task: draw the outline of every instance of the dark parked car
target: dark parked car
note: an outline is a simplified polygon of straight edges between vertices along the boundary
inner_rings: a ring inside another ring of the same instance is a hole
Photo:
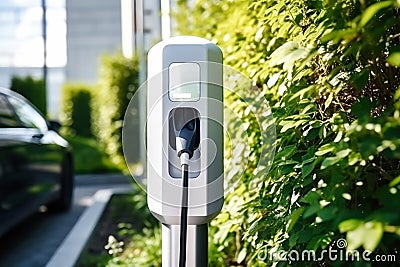
[[[73,186],[73,176],[72,155],[67,141],[57,133],[60,124],[46,121],[37,109],[24,98],[16,93],[0,87],[0,236],[21,221],[36,212],[41,206],[46,205],[50,208],[57,210],[68,210],[71,206]]]

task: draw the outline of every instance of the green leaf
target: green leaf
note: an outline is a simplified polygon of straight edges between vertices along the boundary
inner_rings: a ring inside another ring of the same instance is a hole
[[[299,233],[299,237],[298,239],[299,243],[304,243],[310,241],[310,240],[313,235],[314,234],[310,228],[305,228],[304,230],[297,232]]]
[[[331,41],[335,43],[337,43],[343,40],[350,41],[357,37],[358,33],[356,29],[351,28],[349,29],[344,29],[333,31],[325,35],[321,38],[321,42],[324,43]]]
[[[253,177],[254,181],[255,180],[261,177],[262,176],[267,176],[268,174],[269,168],[265,168],[267,167],[263,168],[259,170],[258,169]]]
[[[396,91],[394,95],[393,99],[397,101],[400,100],[400,86]]]
[[[358,143],[360,153],[363,158],[366,158],[377,153],[377,147],[382,144],[382,141],[379,136],[378,136],[374,134],[371,134],[367,136],[360,137]]]
[[[302,156],[302,164],[307,164],[313,162],[315,159],[315,149],[312,145],[311,147],[309,147],[306,154]]]
[[[390,65],[398,67],[400,67],[400,52],[392,52],[387,59],[387,61]]]
[[[351,79],[354,84],[356,88],[356,89],[360,90],[364,88],[368,81],[369,77],[369,70],[366,68],[363,69],[363,70],[359,72],[355,72],[351,77]]]
[[[361,154],[356,152],[351,152],[348,158],[348,162],[349,166],[351,166],[362,160]]]
[[[384,231],[383,224],[380,222],[373,221],[375,222],[368,222],[364,224],[365,229],[365,233],[363,245],[364,249],[371,251],[374,251],[379,244],[382,237]]]
[[[365,231],[364,230],[363,224],[362,224],[353,230],[347,232],[346,238],[348,243],[346,249],[351,250],[355,250],[360,247],[363,243]]]
[[[318,193],[314,191],[309,191],[302,199],[302,201],[308,203],[312,205],[318,205],[319,207],[319,201],[320,197]]]
[[[393,187],[400,183],[400,176],[397,176],[396,178],[392,180],[389,184],[390,187]]]
[[[332,206],[333,205],[327,205],[329,206],[324,206],[317,214],[317,216],[321,218],[324,222],[327,221],[331,220],[335,218],[336,218],[337,214],[337,208]]]
[[[326,144],[320,147],[319,150],[314,154],[317,156],[321,156],[327,153],[334,151],[337,145],[336,145],[332,143],[328,143],[330,144]]]
[[[352,150],[350,149],[345,149],[343,150],[342,150],[336,153],[336,156],[340,158],[344,158],[347,157]]]
[[[321,199],[320,195],[317,192],[313,191],[309,191],[301,200],[303,202],[311,204],[309,205],[311,206],[307,207],[303,214],[304,218],[307,218],[316,213],[321,209],[321,204],[320,206],[319,201]]]
[[[293,120],[289,121],[283,121],[278,124],[283,127],[281,128],[280,132],[282,133],[286,132],[289,129],[295,127],[295,121],[291,121]]]
[[[337,157],[329,157],[325,159],[324,159],[321,165],[321,170],[325,169],[330,166],[335,164],[341,160],[343,158]]]
[[[275,156],[276,159],[281,159],[285,160],[291,156],[292,156],[295,151],[297,148],[297,146],[295,145],[285,146],[280,152],[278,152]]]
[[[391,1],[382,1],[384,2],[379,2],[372,5],[367,8],[363,13],[361,17],[360,24],[361,27],[364,27],[372,18],[375,14],[376,14],[382,9],[393,5],[393,2]]]
[[[246,248],[242,248],[242,249],[239,253],[237,258],[237,262],[240,263],[244,261],[246,257],[247,253],[247,249]]]
[[[261,41],[262,37],[263,37],[263,33],[265,28],[265,26],[261,26],[257,31],[255,35],[255,41],[257,42]]]
[[[358,219],[347,219],[349,220],[342,221],[339,225],[339,231],[342,233],[344,233],[355,229],[361,225],[364,222]]]
[[[325,158],[321,165],[321,170],[322,170],[330,166],[335,164],[341,160],[342,159],[348,156],[352,150],[350,149],[345,149],[336,153],[336,156],[332,157]]]
[[[299,234],[300,236],[299,232],[295,232],[291,234],[289,238],[289,247],[291,248],[296,245],[298,238],[299,240]]]
[[[254,235],[259,229],[263,227],[263,221],[256,221],[254,222],[253,222],[251,226],[250,226],[248,231],[247,232],[248,235]]]
[[[307,105],[300,113],[300,114],[304,114],[313,113],[317,110],[316,109],[315,103],[311,103]],[[314,127],[315,129],[315,127],[319,127],[321,124],[321,122],[316,120],[317,121],[310,122],[310,125]]]
[[[282,64],[284,64],[283,68],[287,70],[288,69],[289,69],[293,66],[294,62],[300,59],[306,58],[308,54],[308,50],[306,48],[302,47],[297,43],[292,41],[289,41],[284,44],[278,48],[271,54],[270,65],[271,67],[276,66]]]
[[[300,207],[291,213],[287,229],[288,232],[290,232],[300,217],[303,213],[305,209],[304,207]]]
[[[298,101],[298,99],[303,99],[306,94],[309,94],[315,91],[316,87],[315,85],[310,85],[300,90],[294,94],[290,97],[289,102],[294,100]],[[302,113],[303,114],[305,114],[304,110]]]
[[[333,93],[330,93],[327,98],[324,104],[324,110],[326,110],[330,105],[333,99],[333,95],[334,97]]]
[[[215,220],[222,224],[223,223],[228,221],[230,217],[229,213],[227,212],[223,212],[218,215],[218,216]]]
[[[291,121],[293,120],[289,121],[283,121],[278,125],[282,125],[283,126],[280,131],[282,133],[283,133],[292,128],[296,128],[302,124],[308,121],[306,120]]]
[[[343,131],[339,131],[333,142],[336,143],[337,143],[341,140],[343,135]]]
[[[378,246],[381,239],[384,231],[383,224],[380,222],[375,221],[365,222],[365,223],[361,224],[356,228],[347,232],[346,238],[348,242],[347,250],[354,250],[361,246],[365,249],[370,251],[374,251],[377,246]]]
[[[351,109],[351,113],[355,115],[358,118],[369,118],[370,116],[370,112],[371,110],[375,105],[372,101],[365,97],[363,98],[362,98],[356,103],[352,105]]]
[[[304,218],[307,218],[321,210],[321,206],[320,208],[319,204],[316,204],[312,205],[306,209],[303,215]]]
[[[290,165],[299,164],[299,162],[294,160],[293,160],[289,159],[291,160],[286,160],[277,164],[277,166],[281,166]]]
[[[307,164],[302,165],[302,177],[304,178],[311,174],[315,167],[316,163],[315,160],[314,162]]]

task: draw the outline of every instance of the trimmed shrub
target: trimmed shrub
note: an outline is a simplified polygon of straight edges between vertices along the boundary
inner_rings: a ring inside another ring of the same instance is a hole
[[[85,84],[73,84],[69,83],[64,85],[62,89],[62,111],[61,118],[62,124],[65,130],[68,135],[77,135],[85,137],[94,137],[91,130],[92,120],[91,110],[93,91],[93,87]]]
[[[266,173],[268,159],[261,158],[259,169],[247,168],[236,191],[227,196],[223,212],[211,223],[215,228],[213,242],[218,248],[219,256],[230,264],[241,264],[251,266],[285,266],[288,262],[278,262],[277,255],[271,252],[312,250],[317,253],[329,248],[339,249],[338,239],[345,238],[348,250],[367,250],[383,254],[393,254],[399,241],[400,217],[399,207],[393,204],[400,201],[400,118],[400,71],[399,67],[400,23],[399,4],[395,1],[281,1],[269,0],[247,1],[212,1],[198,0],[193,8],[186,7],[185,1],[179,1],[182,9],[181,14],[193,14],[193,17],[179,17],[180,25],[194,25],[188,28],[180,27],[181,33],[203,36],[217,42],[223,48],[225,63],[250,76],[260,89],[260,97],[265,97],[271,105],[277,128],[276,154],[270,171]],[[357,262],[333,262],[326,256],[318,262],[323,265],[357,265]],[[262,149],[255,139],[250,151]],[[309,266],[310,262],[296,262],[296,266]],[[227,105],[235,107],[236,101],[227,100]],[[258,190],[248,190],[252,182]]]
[[[46,91],[45,84],[42,79],[35,79],[30,76],[24,77],[20,77],[14,76],[11,80],[11,90],[16,92],[22,95],[40,110],[42,114],[46,116],[47,114]]]
[[[113,163],[119,166],[125,166],[125,161],[123,157],[122,144],[122,125],[126,109],[130,100],[136,91],[139,85],[139,67],[137,57],[127,58],[121,55],[103,56],[100,71],[100,80],[94,91],[93,106],[93,114],[92,127],[94,135],[102,147]]]

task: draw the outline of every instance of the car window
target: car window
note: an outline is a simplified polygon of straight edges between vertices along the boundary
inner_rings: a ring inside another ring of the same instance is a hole
[[[47,125],[46,121],[30,104],[19,99],[14,97],[9,97],[8,99],[11,104],[14,108],[15,112],[17,115],[23,126],[29,128],[37,128],[41,130],[43,132],[47,130]]]
[[[11,128],[20,127],[21,125],[12,108],[5,95],[0,94],[0,128]]]

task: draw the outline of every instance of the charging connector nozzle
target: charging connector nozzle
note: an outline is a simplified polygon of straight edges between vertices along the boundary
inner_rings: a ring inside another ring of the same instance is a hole
[[[181,157],[182,152],[183,153],[188,153],[190,159],[191,158],[192,158],[195,148],[197,150],[199,141],[197,139],[197,132],[199,131],[198,122],[198,118],[195,118],[186,123],[182,129],[177,133],[176,138],[176,149],[178,157]]]
[[[174,143],[171,144],[176,151],[179,158],[180,158],[182,153],[188,153],[189,159],[192,158],[194,151],[199,147],[200,135],[200,120],[198,117],[198,113],[195,109],[189,108],[177,108],[171,112],[170,119],[172,128],[174,132],[175,138]]]

